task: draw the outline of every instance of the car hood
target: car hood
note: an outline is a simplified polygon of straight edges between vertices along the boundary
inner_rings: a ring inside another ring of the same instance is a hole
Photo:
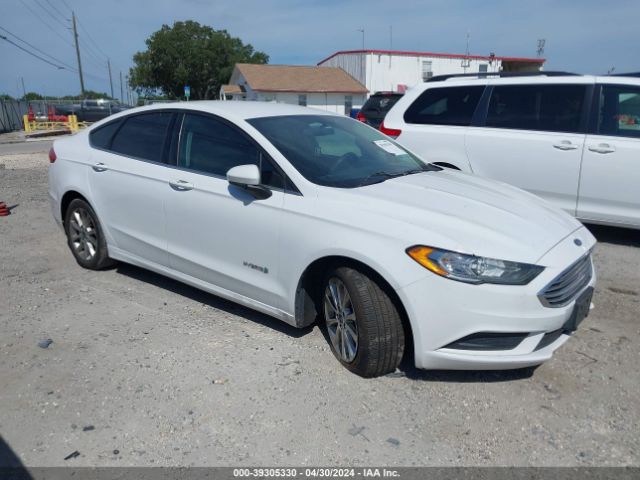
[[[352,189],[341,189],[337,195],[331,195],[331,203],[338,201],[336,216],[358,228],[368,228],[384,235],[402,239],[409,245],[420,244],[482,256],[529,263],[534,263],[553,247],[582,226],[573,217],[536,196],[503,183],[447,169],[395,178],[376,184]]]

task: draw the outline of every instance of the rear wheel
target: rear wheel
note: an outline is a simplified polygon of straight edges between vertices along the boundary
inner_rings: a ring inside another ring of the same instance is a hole
[[[401,318],[398,311],[390,297],[376,281],[360,271],[345,267],[340,267],[333,270],[328,274],[324,283],[323,310],[330,346],[334,355],[347,369],[363,377],[373,377],[392,372],[399,366],[404,351],[405,337]]]
[[[99,222],[97,216],[91,207],[85,200],[77,198],[71,201],[67,209],[65,216],[65,230],[67,237],[68,245],[78,264],[85,268],[95,270],[100,270],[113,264],[113,262],[108,256],[107,245]]]

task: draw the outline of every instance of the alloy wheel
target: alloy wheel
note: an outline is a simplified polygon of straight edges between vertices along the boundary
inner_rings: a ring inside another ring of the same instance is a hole
[[[333,277],[329,279],[325,290],[324,301],[324,314],[328,332],[332,346],[343,362],[350,363],[354,361],[358,351],[358,329],[355,312],[351,298],[345,285],[340,279]]]
[[[98,236],[95,222],[91,214],[84,208],[78,207],[71,212],[69,223],[69,229],[70,243],[77,256],[83,260],[88,261],[94,258],[98,251]]]

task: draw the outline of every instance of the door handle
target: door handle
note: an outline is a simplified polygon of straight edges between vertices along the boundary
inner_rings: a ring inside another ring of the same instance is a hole
[[[611,153],[616,151],[615,147],[606,143],[601,143],[596,146],[589,146],[588,149],[593,152],[602,154]]]
[[[178,180],[174,181],[170,181],[169,184],[174,190],[181,191],[188,191],[193,189],[194,188],[193,184],[183,180]]]
[[[97,163],[91,167],[96,172],[103,172],[108,170],[107,166],[103,163]]]
[[[553,143],[553,147],[560,150],[566,151],[570,150],[574,150],[578,148],[578,145],[571,143],[571,141],[567,140],[563,140],[558,143],[554,144]]]

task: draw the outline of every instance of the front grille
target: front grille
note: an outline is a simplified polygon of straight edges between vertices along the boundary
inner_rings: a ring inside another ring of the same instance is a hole
[[[589,283],[593,274],[593,270],[591,252],[578,260],[558,276],[539,293],[538,297],[544,306],[557,308],[562,307],[570,303]]]

